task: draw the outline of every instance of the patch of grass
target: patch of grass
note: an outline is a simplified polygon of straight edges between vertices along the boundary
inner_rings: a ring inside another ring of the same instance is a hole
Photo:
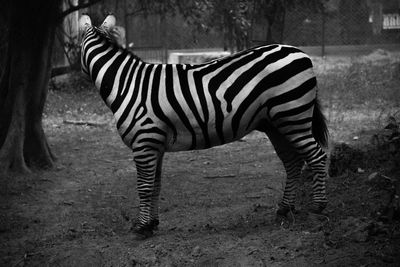
[[[400,58],[387,55],[378,58],[369,56],[357,59],[342,59],[334,61],[317,61],[316,71],[319,82],[319,92],[330,125],[330,129],[333,140],[344,140],[361,131],[373,128],[380,128],[386,123],[386,119],[390,116],[400,112]],[[327,64],[323,67],[319,64]]]
[[[63,123],[64,120],[87,121],[98,123],[105,123],[112,124],[112,114],[109,109],[104,103],[99,93],[90,80],[87,80],[82,73],[75,72],[62,76],[56,77],[51,81],[45,108],[44,113],[44,122],[45,126],[51,126],[50,128],[56,127]]]

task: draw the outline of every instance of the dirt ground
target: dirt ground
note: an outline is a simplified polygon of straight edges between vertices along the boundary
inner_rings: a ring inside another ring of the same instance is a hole
[[[143,241],[134,241],[130,232],[131,221],[138,213],[138,203],[135,185],[136,174],[130,151],[124,145],[115,130],[110,116],[96,92],[90,92],[75,94],[50,91],[45,120],[45,128],[53,151],[58,157],[57,165],[53,170],[36,172],[23,176],[10,175],[0,177],[0,266],[314,266],[318,265],[337,266],[400,266],[400,227],[398,223],[381,222],[376,219],[376,213],[387,200],[385,190],[372,187],[366,183],[368,173],[348,173],[339,177],[331,177],[328,183],[328,195],[330,200],[325,216],[307,215],[306,208],[309,203],[310,182],[306,174],[298,194],[299,204],[299,213],[293,215],[292,222],[275,220],[275,211],[282,194],[285,176],[283,168],[267,138],[259,133],[252,134],[241,141],[203,151],[196,151],[167,154],[164,162],[160,211],[160,227],[155,236]],[[67,120],[83,120],[102,123],[93,126],[69,124]]]

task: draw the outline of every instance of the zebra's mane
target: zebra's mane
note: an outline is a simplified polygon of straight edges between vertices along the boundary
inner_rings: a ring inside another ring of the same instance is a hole
[[[102,27],[99,27],[93,26],[94,31],[99,35],[109,44],[120,49],[134,57],[134,58],[138,60],[143,61],[143,60],[131,51],[128,49],[120,45],[116,39],[115,36],[110,33],[110,31]]]

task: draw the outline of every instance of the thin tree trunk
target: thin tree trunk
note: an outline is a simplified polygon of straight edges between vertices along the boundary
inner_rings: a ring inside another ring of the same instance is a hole
[[[286,16],[286,8],[283,8],[283,10],[281,16],[281,25],[280,38],[279,42],[282,43],[283,43],[284,35],[285,28]]]
[[[247,36],[246,41],[246,48],[253,46],[253,32],[255,23],[256,13],[256,0],[253,0],[252,7],[251,18],[250,23],[250,27],[249,27]]]
[[[266,36],[266,44],[270,44],[274,43],[272,35],[272,25],[269,20],[268,24]]]
[[[128,14],[128,9],[129,7],[127,3],[128,0],[124,0],[124,8],[123,12],[125,31],[125,35],[127,48],[129,49],[129,45],[131,41],[130,36],[130,26]]]

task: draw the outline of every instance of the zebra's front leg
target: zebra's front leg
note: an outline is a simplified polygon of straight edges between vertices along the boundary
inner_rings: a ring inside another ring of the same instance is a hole
[[[137,170],[137,189],[139,197],[139,214],[137,219],[133,225],[133,231],[135,235],[135,239],[141,240],[149,237],[153,235],[153,231],[156,230],[159,222],[158,215],[158,202],[161,185],[161,170],[163,154],[156,150],[152,151],[146,150],[142,153],[135,153],[134,159]]]
[[[157,164],[155,177],[154,190],[152,199],[153,203],[151,211],[151,225],[153,226],[153,230],[157,230],[158,229],[159,221],[159,197],[161,189],[161,181],[162,165],[163,155],[165,154],[161,154],[158,159]]]

